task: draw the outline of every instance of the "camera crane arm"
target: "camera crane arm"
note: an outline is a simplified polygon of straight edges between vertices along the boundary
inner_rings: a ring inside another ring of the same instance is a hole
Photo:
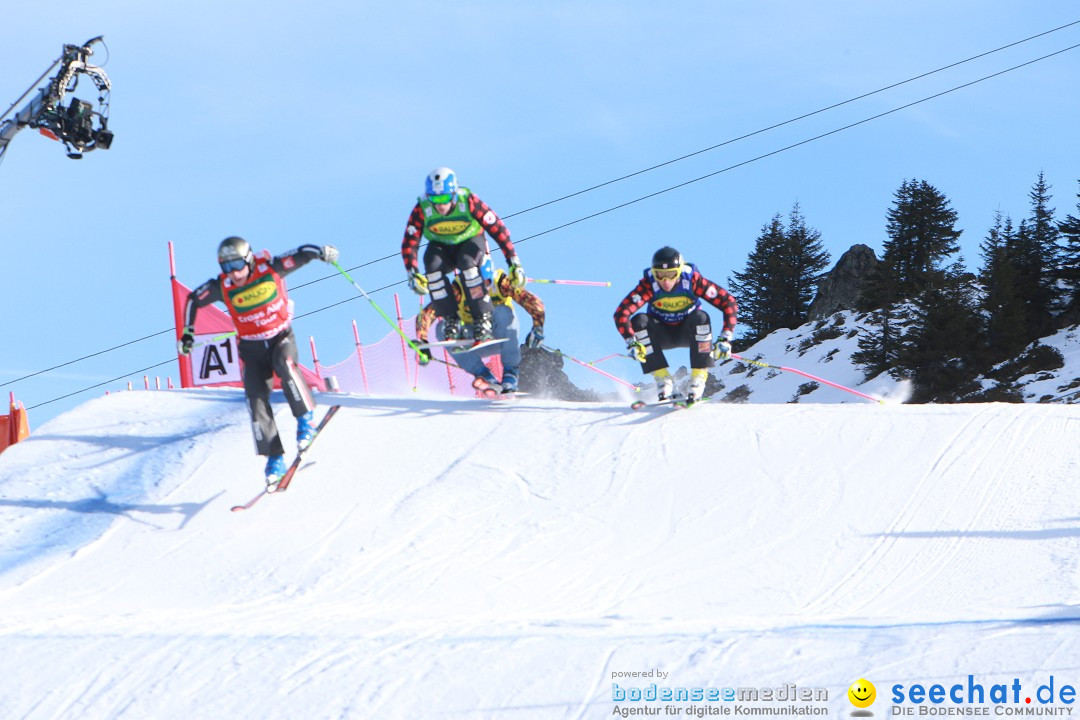
[[[61,70],[24,106],[9,119],[0,123],[0,159],[16,134],[25,127],[37,128],[43,135],[64,143],[70,158],[82,158],[82,153],[98,149],[109,149],[114,135],[107,129],[109,95],[112,87],[109,78],[100,67],[89,64],[88,57],[93,54],[92,45],[103,40],[99,35],[80,46],[66,44],[62,54],[19,99],[0,116],[0,120],[33,91],[51,71],[59,65]],[[64,105],[65,96],[75,91],[79,75],[88,75],[99,92],[98,102],[99,110],[95,111],[90,103],[72,97],[68,105]]]

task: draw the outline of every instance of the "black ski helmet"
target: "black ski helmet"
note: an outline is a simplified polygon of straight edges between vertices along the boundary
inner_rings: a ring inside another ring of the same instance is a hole
[[[241,269],[235,261],[241,261],[250,267],[254,259],[254,255],[248,242],[239,236],[229,236],[219,244],[218,253],[218,261],[224,272]],[[230,264],[233,267],[225,267]]]
[[[666,246],[656,251],[652,259],[652,268],[657,269],[669,269],[678,268],[683,265],[683,259],[681,254],[675,249],[669,246]]]

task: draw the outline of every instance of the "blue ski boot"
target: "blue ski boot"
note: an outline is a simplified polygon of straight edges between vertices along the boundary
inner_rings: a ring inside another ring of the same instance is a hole
[[[301,450],[305,449],[311,443],[315,436],[316,430],[313,424],[313,410],[297,417],[297,431],[296,435],[298,448]]]
[[[283,455],[270,455],[268,458],[265,470],[266,483],[268,492],[273,492],[285,474],[287,470]]]
[[[502,394],[512,394],[518,392],[518,379],[516,371],[512,370],[504,369],[501,383],[502,391],[501,389]]]

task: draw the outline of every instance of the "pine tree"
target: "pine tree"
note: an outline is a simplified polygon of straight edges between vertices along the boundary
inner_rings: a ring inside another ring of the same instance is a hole
[[[897,275],[896,280],[901,296],[909,298],[928,286],[945,258],[959,251],[958,239],[962,232],[954,227],[958,216],[944,195],[924,180],[904,181],[895,195],[894,207],[888,210],[886,232],[889,238],[884,244],[883,259],[893,266]]]
[[[1077,216],[1069,215],[1059,224],[1058,228],[1064,243],[1061,251],[1060,266],[1060,276],[1066,288],[1068,305],[1071,310],[1080,307],[1080,193],[1078,191]]]
[[[728,284],[738,300],[740,308],[740,320],[750,328],[748,339],[755,341],[780,328],[794,328],[806,322],[809,308],[818,282],[829,263],[829,257],[820,240],[820,233],[807,226],[797,201],[789,215],[789,223],[786,228],[780,213],[774,215],[769,224],[763,227],[743,271],[734,273]]]
[[[780,215],[776,214],[768,225],[763,226],[743,271],[734,273],[728,281],[728,287],[739,303],[739,321],[750,329],[746,338],[752,342],[760,339],[779,326],[780,313],[776,304],[777,275],[779,270],[777,258],[785,241],[783,223]]]
[[[1021,222],[1011,253],[1016,271],[1016,294],[1025,305],[1025,319],[1028,340],[1034,340],[1052,331],[1054,314],[1061,306],[1061,293],[1056,284],[1056,277],[1058,273],[1058,228],[1054,218],[1054,210],[1049,207],[1050,198],[1049,189],[1041,172],[1029,196],[1031,200],[1031,216]]]
[[[982,265],[979,276],[983,289],[981,307],[984,313],[984,332],[986,356],[982,363],[983,369],[1014,356],[1023,350],[1026,344],[1025,314],[1024,305],[1016,295],[1016,271],[1012,254],[1016,240],[1011,218],[1003,217],[999,211],[995,216],[995,223],[981,247]]]
[[[788,270],[779,292],[782,292],[782,315],[780,327],[797,327],[807,322],[809,308],[824,272],[829,266],[830,258],[821,241],[820,232],[807,226],[797,201],[789,214],[781,264]]]
[[[962,260],[958,260],[929,279],[926,289],[915,297],[913,318],[900,342],[896,360],[897,368],[914,381],[915,389],[912,400],[922,402],[955,400],[961,395],[974,389],[973,382],[979,371],[979,349],[980,321],[976,311],[974,295],[962,267]]]
[[[952,210],[946,197],[926,181],[904,181],[895,195],[894,207],[888,211],[883,261],[864,285],[859,308],[871,312],[870,321],[878,329],[864,334],[859,343],[860,351],[851,356],[871,377],[882,371],[904,374],[915,380],[917,396],[924,400],[954,397],[968,387],[975,376],[978,357],[971,352],[977,345],[979,325],[969,280],[963,273],[961,259],[943,266],[959,250],[958,239],[962,231],[956,229],[957,214]]]
[[[863,368],[867,380],[887,371],[893,371],[896,366],[904,324],[907,319],[897,281],[898,273],[890,260],[883,260],[866,279],[863,285],[857,309],[867,313],[868,325],[860,335],[858,342],[859,350],[852,354],[852,361]]]

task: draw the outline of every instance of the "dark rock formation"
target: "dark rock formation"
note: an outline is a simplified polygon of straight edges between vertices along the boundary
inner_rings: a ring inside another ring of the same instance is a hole
[[[563,370],[564,362],[562,355],[542,348],[534,349],[522,346],[519,386],[520,391],[535,397],[577,402],[595,402],[601,399],[598,393],[590,390],[583,390],[574,385]]]
[[[838,311],[854,309],[864,281],[879,263],[873,250],[866,245],[856,244],[843,254],[833,269],[828,272],[819,284],[817,294],[808,311],[808,320],[813,321],[820,320]]]

